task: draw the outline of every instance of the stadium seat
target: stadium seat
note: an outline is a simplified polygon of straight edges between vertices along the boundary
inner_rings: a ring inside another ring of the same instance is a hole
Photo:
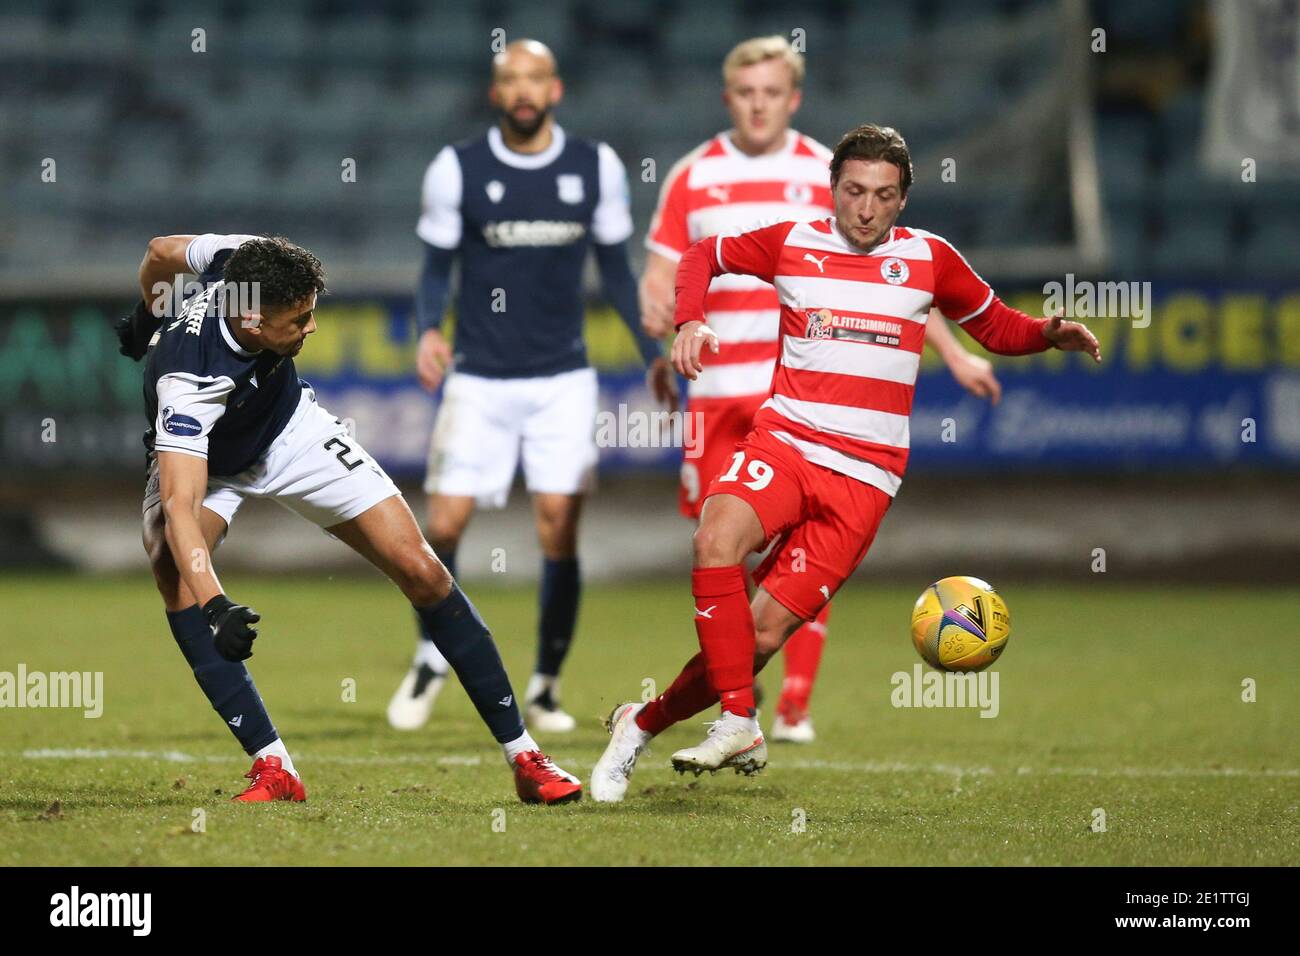
[[[557,116],[573,133],[609,141],[628,168],[638,230],[647,224],[660,184],[675,160],[729,123],[719,98],[721,59],[739,37],[803,28],[811,66],[795,127],[831,146],[844,130],[864,120],[897,125],[912,146],[919,186],[907,215],[962,244],[991,240],[1029,222],[1045,242],[1058,227],[1056,211],[1044,217],[1022,210],[1023,182],[997,180],[994,167],[959,166],[978,195],[937,181],[937,160],[970,141],[974,127],[1004,115],[1052,74],[1054,59],[1044,54],[1058,10],[1052,0],[1008,0],[976,5],[957,0],[919,0],[915,4],[815,3],[794,9],[782,0],[724,0],[708,5],[631,0],[612,6],[589,0],[458,2],[429,7],[404,0],[282,0],[274,4],[177,0],[106,4],[99,0],[42,0],[0,12],[0,74],[16,92],[0,101],[0,172],[12,185],[5,206],[48,218],[48,228],[72,234],[111,206],[125,231],[148,230],[148,207],[168,193],[183,193],[199,214],[245,218],[248,204],[262,204],[268,216],[288,224],[324,218],[318,191],[336,188],[344,156],[358,160],[359,181],[340,196],[344,217],[376,230],[392,215],[405,233],[425,166],[443,144],[480,134],[492,117],[485,101],[492,27],[536,35],[556,49],[568,90]],[[1219,254],[1224,241],[1279,269],[1295,219],[1286,201],[1257,209],[1252,193],[1230,177],[1210,178],[1198,166],[1204,99],[1193,84],[1151,118],[1135,111],[1098,115],[1098,157],[1116,257],[1128,261],[1147,252],[1147,226],[1171,239],[1159,249],[1160,268],[1175,269],[1183,251],[1192,256],[1190,270]],[[1146,0],[1097,0],[1097,16],[1120,42],[1182,35],[1188,16],[1176,4]],[[43,191],[27,174],[45,156],[59,157],[59,189]],[[207,29],[208,54],[190,52],[191,30]],[[656,183],[641,183],[641,161],[656,160]],[[1019,126],[1014,136],[1037,138],[1036,129]],[[870,71],[860,62],[864,50],[873,51]],[[977,28],[988,42],[968,42]]]
[[[343,61],[351,65],[373,68],[384,65],[396,39],[395,27],[385,18],[375,13],[334,19],[319,31],[318,39],[313,42],[312,56],[325,58],[332,62]]]
[[[565,3],[554,3],[542,5],[527,0],[523,2],[509,3],[492,18],[489,30],[499,27],[504,30],[506,42],[527,38],[539,40],[544,43],[552,50],[562,71],[569,71],[576,65],[571,61],[575,54],[575,28],[569,5]],[[593,51],[583,51],[583,59]]]
[[[445,70],[453,68],[477,69],[482,72],[468,74],[463,78],[469,83],[481,77],[485,83],[489,70],[486,52],[491,26],[481,16],[477,6],[455,4],[433,12],[423,12],[413,20],[403,36],[397,51],[412,67]]]
[[[90,2],[81,6],[73,15],[60,45],[66,54],[90,58],[119,58],[135,52],[143,45],[143,41],[131,23],[109,5]]]
[[[1128,201],[1113,199],[1108,196],[1106,204],[1106,218],[1108,230],[1105,241],[1109,269],[1118,273],[1127,270],[1137,274],[1147,270],[1149,259],[1149,244],[1145,241],[1146,231],[1146,216],[1144,203],[1139,200]]]
[[[1133,115],[1100,116],[1095,127],[1102,188],[1107,197],[1125,201],[1137,200],[1150,184],[1150,156],[1151,124],[1145,117]]]
[[[43,42],[50,32],[50,26],[46,18],[35,12],[17,12],[5,11],[0,13],[0,57],[23,53]]]
[[[1097,0],[1097,13],[1100,23],[1114,35],[1114,39],[1127,43],[1141,42],[1146,44],[1171,45],[1186,26],[1190,6],[1165,0]]]
[[[236,138],[222,137],[209,150],[205,150],[204,161],[197,171],[191,185],[194,194],[213,203],[228,199],[233,203],[247,203],[262,197],[273,185],[269,176],[264,151]]]
[[[277,5],[253,9],[241,23],[235,43],[244,62],[278,63],[293,62],[307,55],[312,31],[308,28],[309,20],[304,10],[290,8],[284,9]]]
[[[1151,265],[1157,275],[1164,277],[1190,273],[1199,278],[1220,278],[1233,274],[1238,260],[1235,254],[1230,260],[1229,223],[1225,208],[1202,205],[1194,208],[1177,207],[1164,209],[1158,242],[1152,246]]]
[[[722,59],[735,43],[735,38],[751,35],[743,24],[738,6],[728,2],[682,8],[663,33],[664,49],[671,64],[698,66],[702,64],[716,64],[720,67]]]
[[[1287,210],[1287,215],[1278,217],[1256,227],[1246,244],[1244,260],[1249,266],[1251,273],[1275,279],[1293,278],[1296,271],[1297,251],[1300,247],[1300,218],[1300,206]]]
[[[1188,92],[1177,97],[1167,105],[1158,118],[1159,134],[1157,145],[1163,148],[1163,159],[1167,165],[1176,165],[1181,159],[1195,154],[1199,148],[1204,118],[1204,97],[1198,92]]]
[[[901,50],[911,43],[918,29],[914,13],[910,5],[886,10],[867,4],[854,4],[849,7],[837,35],[846,50],[860,49],[869,44],[873,48]],[[810,42],[816,42],[816,34],[810,34]]]

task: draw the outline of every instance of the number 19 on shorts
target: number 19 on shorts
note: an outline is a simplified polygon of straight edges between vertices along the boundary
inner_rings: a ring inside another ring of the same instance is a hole
[[[745,470],[751,480],[741,482],[748,488],[754,491],[760,491],[767,487],[775,473],[772,466],[760,460],[751,458],[747,464]],[[718,483],[736,481],[740,481],[740,470],[745,461],[745,454],[742,450],[734,453],[732,463],[728,471],[717,479]]]

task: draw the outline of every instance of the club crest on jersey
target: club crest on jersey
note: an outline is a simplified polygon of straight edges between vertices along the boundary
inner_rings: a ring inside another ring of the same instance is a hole
[[[808,321],[805,334],[807,338],[820,339],[833,337],[832,312],[828,309],[821,309],[817,310],[811,310],[807,313]]]
[[[582,176],[574,174],[558,174],[557,179],[557,186],[558,196],[561,201],[571,204],[577,204],[582,202],[584,197],[584,190]]]
[[[785,201],[792,204],[807,205],[811,203],[812,199],[812,188],[808,183],[788,182],[784,189],[784,197]]]
[[[910,273],[908,265],[902,260],[894,256],[885,260],[881,266],[881,274],[887,284],[898,285],[906,282]]]
[[[485,190],[489,199],[494,203],[499,203],[503,197],[505,189],[504,184],[497,180],[491,180],[485,185]]]
[[[170,434],[182,437],[195,437],[201,433],[202,427],[198,420],[189,416],[176,413],[171,405],[163,408],[162,417],[162,428]]]

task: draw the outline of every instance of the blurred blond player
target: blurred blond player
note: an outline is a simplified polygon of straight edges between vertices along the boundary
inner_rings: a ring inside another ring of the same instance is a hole
[[[827,170],[832,151],[789,126],[801,102],[805,60],[782,36],[746,39],[723,60],[723,99],[734,125],[688,153],[669,171],[646,243],[649,252],[640,288],[643,323],[650,334],[662,338],[673,330],[674,274],[678,261],[690,244],[706,236],[743,230],[763,221],[821,219],[833,213]],[[708,355],[698,379],[690,384],[687,412],[701,414],[704,428],[699,457],[683,461],[679,494],[681,513],[698,522],[704,487],[729,464],[734,447],[749,433],[753,417],[769,393],[777,355],[780,304],[774,287],[748,275],[723,275],[711,283],[705,305],[708,323],[719,335],[720,351]],[[808,708],[826,634],[829,605],[785,643],[785,677],[771,739],[809,743],[815,737]],[[957,382],[974,394],[997,401],[1001,389],[987,360],[967,353],[942,321],[927,322],[926,341],[940,353]]]

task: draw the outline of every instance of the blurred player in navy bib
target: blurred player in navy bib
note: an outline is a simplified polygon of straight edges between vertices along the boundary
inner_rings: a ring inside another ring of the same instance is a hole
[[[143,539],[174,637],[209,701],[254,762],[239,801],[306,800],[305,788],[244,663],[251,655],[260,615],[224,593],[211,559],[246,497],[268,497],[324,529],[375,564],[398,586],[463,683],[514,771],[517,793],[526,802],[558,803],[580,798],[580,783],[544,756],[526,730],[495,644],[478,613],[431,550],[396,486],[341,423],[317,404],[313,390],[298,377],[293,361],[316,328],[316,299],[324,289],[323,267],[314,255],[282,238],[207,234],[153,239],[140,268],[141,304],[119,328],[124,353],[139,358],[148,342],[144,374],[148,479],[143,504]],[[149,299],[186,271],[200,277],[179,313],[159,321]],[[357,634],[359,654],[370,636]]]
[[[483,136],[441,149],[427,170],[417,231],[426,248],[417,302],[419,379],[430,392],[446,381],[431,444],[425,490],[429,496],[429,537],[442,562],[455,573],[457,547],[475,507],[503,508],[521,458],[542,552],[537,661],[524,698],[530,728],[567,733],[575,722],[559,705],[558,678],[574,634],[581,590],[576,538],[583,495],[591,489],[598,454],[594,438],[598,379],[587,359],[583,337],[583,271],[589,250],[594,250],[606,296],[634,335],[656,397],[675,405],[675,382],[656,342],[641,329],[636,284],[628,261],[627,242],[633,231],[624,166],[609,146],[568,136],[552,117],[563,91],[552,53],[537,40],[516,40],[494,58],[490,98],[500,118]],[[424,627],[412,667],[390,702],[387,718],[395,729],[415,729],[427,722],[448,667]],[[454,259],[461,267],[454,350],[441,333]]]

